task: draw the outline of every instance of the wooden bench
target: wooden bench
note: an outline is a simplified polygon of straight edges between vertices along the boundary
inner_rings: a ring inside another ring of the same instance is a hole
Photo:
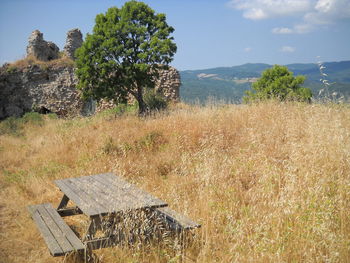
[[[30,213],[49,249],[52,256],[62,256],[69,253],[74,251],[81,252],[85,250],[85,246],[68,225],[64,221],[58,213],[52,206],[51,204],[45,203],[47,204],[32,205],[28,207]]]
[[[201,225],[193,221],[187,217],[181,214],[180,214],[173,210],[168,207],[160,207],[162,208],[157,208],[156,211],[158,212],[159,216],[164,217],[169,228],[176,231],[188,230],[200,227]]]

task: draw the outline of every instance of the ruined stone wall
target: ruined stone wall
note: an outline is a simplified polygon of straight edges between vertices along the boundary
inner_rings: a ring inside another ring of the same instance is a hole
[[[181,83],[181,79],[178,70],[173,67],[170,67],[166,70],[162,70],[159,72],[159,76],[156,82],[155,88],[169,101],[179,102],[179,91]]]
[[[83,42],[83,37],[81,31],[77,28],[76,28],[67,32],[66,45],[65,43],[64,52],[65,54],[68,58],[75,59],[75,52],[77,48],[81,47],[81,46]]]
[[[12,116],[18,117],[29,111],[35,110],[45,112],[52,112],[62,116],[73,115],[85,115],[95,113],[94,105],[97,103],[82,101],[80,93],[76,88],[78,81],[75,75],[73,66],[65,65],[58,63],[44,63],[39,65],[30,65],[18,68],[9,64],[7,64],[0,68],[0,119]],[[54,43],[43,40],[43,34],[39,31],[35,29],[29,38],[29,42],[27,48],[27,56],[33,56],[40,61],[55,61],[59,55],[59,49]],[[179,72],[170,66],[168,70],[161,70],[156,85],[156,89],[169,101],[179,101],[180,76]],[[72,29],[67,34],[67,39],[64,51],[66,57],[74,59],[74,52],[82,43],[82,35],[79,29]],[[111,101],[102,100],[99,104],[97,111],[113,107],[116,105]]]
[[[43,38],[43,34],[38,30],[34,30],[36,31],[33,31],[28,40],[27,53],[28,56],[33,56],[39,60],[44,61],[48,61],[56,59],[59,57],[59,49],[55,43],[49,41],[45,41]]]
[[[169,102],[179,102],[180,97],[179,96],[179,91],[181,84],[181,79],[178,70],[173,67],[169,66],[166,70],[164,69],[159,71],[159,76],[155,83],[155,90],[164,96],[165,100]],[[96,110],[97,113],[107,109],[111,109],[115,107],[114,101],[103,99],[98,102],[97,101]],[[135,98],[130,95],[129,100],[130,102],[134,102]]]
[[[0,68],[0,120],[12,116],[18,117],[26,112],[34,110],[41,112],[52,112],[62,116],[73,115],[84,115],[85,106],[80,97],[80,92],[76,89],[77,79],[74,74],[74,68],[65,66],[61,67],[51,67],[43,69],[36,65],[20,69],[14,69],[8,66]]]

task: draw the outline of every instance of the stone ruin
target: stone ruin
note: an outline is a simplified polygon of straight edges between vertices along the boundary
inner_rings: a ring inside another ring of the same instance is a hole
[[[75,59],[75,55],[74,54],[76,49],[80,47],[82,47],[81,46],[83,42],[83,36],[81,32],[78,28],[76,28],[67,32],[66,45],[65,43],[64,52],[65,54],[68,58]]]
[[[59,58],[59,49],[57,45],[52,42],[43,40],[43,34],[38,30],[34,30],[36,31],[33,31],[29,38],[29,42],[27,48],[27,55],[29,56],[33,56],[39,60],[44,61],[48,61],[53,60]]]
[[[50,41],[45,41],[43,38],[43,34],[38,30],[34,30],[31,34],[29,38],[27,49],[27,56],[32,56],[41,61],[50,61],[59,58],[59,49],[57,45]],[[77,48],[81,47],[83,40],[83,36],[81,32],[78,27],[67,32],[66,45],[65,43],[64,52],[65,56],[71,59],[75,59],[74,53]]]
[[[110,101],[102,101],[98,103],[92,101],[86,102],[81,99],[80,91],[76,89],[78,80],[74,73],[74,67],[67,65],[58,63],[54,65],[43,67],[39,65],[29,65],[23,68],[16,68],[14,64],[6,64],[0,68],[0,120],[12,116],[19,117],[25,113],[33,110],[45,113],[52,112],[62,116],[90,115],[103,109],[114,107],[114,103]],[[59,48],[52,42],[43,40],[43,34],[38,30],[34,30],[30,36],[27,48],[27,56],[33,56],[40,61],[50,61],[59,58]],[[169,67],[169,69],[160,71],[154,87],[169,101],[179,101],[179,89],[181,84],[179,72],[174,67]],[[72,29],[67,34],[66,44],[64,48],[64,52],[65,56],[74,60],[74,53],[76,49],[80,47],[83,42],[82,35],[79,29]]]

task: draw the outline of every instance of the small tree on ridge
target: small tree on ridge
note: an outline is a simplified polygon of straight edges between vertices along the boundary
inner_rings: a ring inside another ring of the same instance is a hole
[[[277,99],[283,101],[288,100],[310,102],[311,100],[312,94],[310,89],[301,86],[305,80],[305,76],[294,76],[292,72],[288,70],[287,66],[274,65],[273,67],[268,69],[263,72],[261,78],[258,79],[258,81],[252,84],[252,91],[247,91],[243,101],[247,102],[258,101],[270,99]]]
[[[96,16],[95,23],[92,34],[88,34],[81,48],[76,51],[77,59],[76,61],[77,67],[76,73],[79,80],[78,88],[81,89],[84,97],[98,99],[104,98],[111,99],[118,103],[126,103],[130,94],[137,100],[139,107],[139,113],[142,114],[146,111],[146,107],[143,97],[145,88],[154,88],[154,80],[158,75],[158,68],[167,66],[172,60],[177,48],[170,35],[175,29],[168,25],[164,14],[158,14],[143,2],[129,1],[120,8],[115,7],[109,8],[105,14],[100,14]]]

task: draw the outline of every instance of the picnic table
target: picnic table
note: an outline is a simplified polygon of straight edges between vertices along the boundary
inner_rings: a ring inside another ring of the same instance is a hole
[[[167,207],[167,203],[157,198],[145,191],[117,176],[112,173],[94,175],[63,179],[54,181],[57,187],[62,191],[63,195],[61,201],[56,209],[49,203],[28,206],[28,209],[46,243],[52,256],[62,256],[73,251],[82,252],[95,249],[113,246],[118,244],[118,236],[113,231],[114,224],[110,222],[110,217],[137,211],[142,211],[146,209],[153,211],[163,218],[169,227],[174,230],[179,231],[195,228],[201,226],[187,217],[176,212]],[[84,235],[80,239],[64,221],[62,217],[78,215],[83,213],[89,217],[89,224]],[[105,236],[99,237],[95,236],[97,230],[103,230]],[[69,201],[75,205],[71,207],[67,206]]]

